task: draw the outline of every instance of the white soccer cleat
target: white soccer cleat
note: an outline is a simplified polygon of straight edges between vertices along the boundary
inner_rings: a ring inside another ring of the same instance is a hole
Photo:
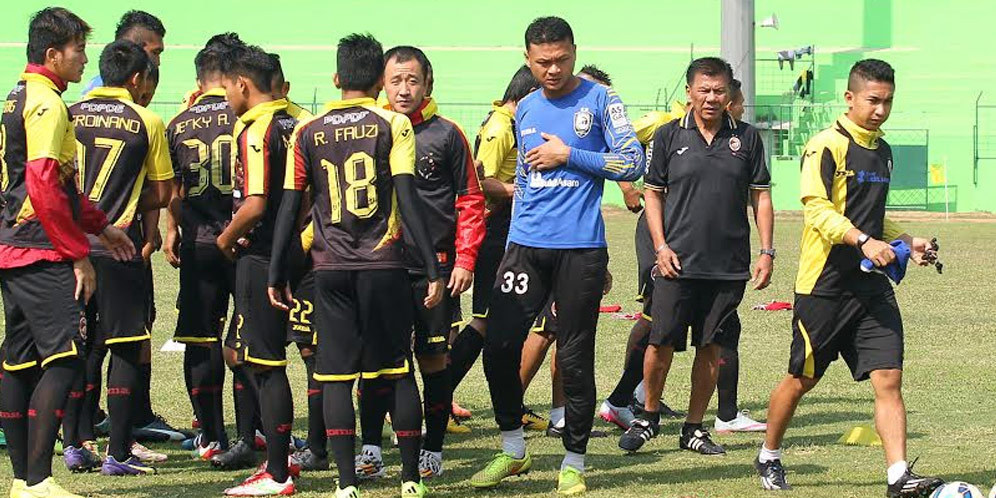
[[[441,476],[443,473],[443,462],[441,457],[424,449],[420,451],[419,464],[419,468],[420,476],[424,479],[428,479]]]
[[[616,425],[624,430],[628,429],[636,417],[629,407],[618,407],[614,406],[607,401],[603,401],[599,410],[599,417],[605,421]]]
[[[767,429],[767,423],[757,421],[751,418],[748,410],[741,410],[733,420],[725,422],[717,418],[714,427],[716,433],[721,434],[728,434],[736,432],[765,432]]]
[[[364,450],[354,458],[355,472],[356,477],[361,480],[370,480],[383,478],[386,474],[382,457],[369,450]]]
[[[243,497],[266,496],[292,495],[296,492],[292,478],[288,476],[286,481],[282,483],[275,481],[271,475],[265,471],[261,473],[257,473],[245,480],[241,485],[231,488],[226,489],[223,493],[227,496],[238,496]]]

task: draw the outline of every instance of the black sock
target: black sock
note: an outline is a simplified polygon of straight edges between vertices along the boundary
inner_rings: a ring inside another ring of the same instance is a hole
[[[139,367],[140,375],[140,383],[138,387],[136,402],[137,412],[134,417],[133,422],[135,427],[143,427],[154,422],[156,417],[151,405],[151,383],[152,367],[151,363],[140,363]]]
[[[613,391],[608,398],[609,403],[617,407],[627,407],[633,399],[633,392],[643,379],[643,366],[644,356],[647,346],[647,338],[651,330],[651,323],[645,320],[638,320],[631,330],[627,345],[627,353],[623,373]]]
[[[229,442],[225,427],[225,421],[223,409],[223,389],[224,385],[226,368],[223,356],[221,342],[213,342],[210,348],[209,361],[211,368],[210,380],[212,388],[212,392],[210,398],[209,408],[212,413],[211,417],[215,422],[215,434],[210,438],[220,443],[223,449],[229,448]]]
[[[86,384],[85,376],[80,375],[75,378],[67,400],[63,418],[63,444],[66,448],[70,446],[79,448],[82,442],[79,431],[79,425]]]
[[[452,395],[450,375],[448,369],[432,373],[422,373],[424,396],[424,412],[426,431],[423,448],[433,452],[441,452],[446,431],[447,424],[452,406]]]
[[[236,424],[239,437],[253,448],[254,446],[259,406],[255,379],[246,365],[238,365],[231,368],[234,378],[233,387]]]
[[[720,353],[720,358],[717,383],[718,405],[717,418],[722,421],[727,422],[736,418],[738,410],[739,355],[738,350],[722,347]]]
[[[308,423],[308,444],[312,453],[321,458],[327,458],[327,438],[325,434],[325,425],[323,413],[323,391],[321,383],[314,379],[313,375],[316,361],[314,354],[302,358],[305,364],[307,375]]]
[[[355,412],[352,401],[352,393],[353,381],[346,382],[323,382],[323,388],[324,416],[328,441],[339,475],[339,489],[357,485],[358,481],[355,474],[354,456],[355,446]]]
[[[130,455],[130,448],[132,441],[132,431],[134,424],[134,418],[139,409],[140,397],[137,392],[142,386],[141,371],[139,359],[141,343],[122,343],[111,346],[112,361],[107,386],[107,399],[108,413],[112,421],[108,449],[108,454],[120,462],[126,460]]]
[[[394,383],[383,379],[376,378],[361,380],[359,401],[360,411],[360,423],[362,439],[362,444],[367,445],[381,446],[383,437],[383,429],[385,417],[393,400],[394,394]]]
[[[7,452],[11,462],[14,478],[24,480],[26,476],[28,467],[28,413],[31,396],[41,372],[40,368],[34,367],[15,371],[5,371],[0,382],[0,419],[7,441]]]
[[[449,355],[450,359],[449,367],[452,386],[451,393],[455,391],[466,375],[476,362],[481,353],[484,343],[484,338],[482,334],[468,324],[462,330],[453,341]]]
[[[698,429],[703,429],[703,423],[691,423],[685,422],[682,427],[681,432],[682,435],[686,435],[691,433]]]
[[[201,441],[203,446],[216,440],[217,428],[218,421],[214,418],[213,402],[215,397],[215,391],[221,388],[214,383],[211,358],[212,351],[210,347],[198,345],[187,345],[184,355],[184,369],[189,380],[188,391],[195,414],[200,424],[204,436]]]
[[[651,422],[655,424],[660,424],[660,412],[651,412],[644,410],[639,413],[638,418]]]
[[[44,370],[32,394],[28,412],[27,460],[28,464],[26,478],[27,486],[34,486],[52,475],[52,460],[55,442],[67,398],[74,381],[82,373],[83,363],[78,357],[70,357],[52,361]]]
[[[94,425],[100,421],[97,419],[102,388],[103,364],[108,351],[104,346],[95,346],[88,354],[85,363],[85,376],[86,382],[83,401],[79,417],[79,438],[83,441],[96,441],[96,436]]]
[[[417,384],[413,375],[409,373],[404,377],[393,382],[395,397],[391,411],[393,428],[398,438],[398,444],[402,462],[402,482],[421,481],[418,465],[422,436],[421,430],[422,422],[422,413]]]
[[[259,398],[267,401],[260,406],[261,419],[263,423],[263,430],[267,440],[267,470],[276,482],[286,482],[288,475],[288,460],[289,446],[293,421],[293,400],[289,382],[285,368],[278,367],[255,373],[260,387]]]

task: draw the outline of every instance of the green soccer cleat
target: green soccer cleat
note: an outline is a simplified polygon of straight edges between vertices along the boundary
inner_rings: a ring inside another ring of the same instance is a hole
[[[424,483],[420,481],[419,482],[409,481],[403,483],[401,487],[401,498],[425,498],[428,494],[428,490]]]
[[[527,453],[522,459],[516,459],[506,453],[502,452],[497,454],[483,469],[471,477],[470,482],[471,486],[479,489],[492,488],[496,486],[504,479],[511,476],[527,474],[531,468],[532,464],[531,456]]]
[[[576,495],[585,493],[587,489],[583,473],[572,467],[569,466],[560,471],[558,479],[557,494],[567,496]]]

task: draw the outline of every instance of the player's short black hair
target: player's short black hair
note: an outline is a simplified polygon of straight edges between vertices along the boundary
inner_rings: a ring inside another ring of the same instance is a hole
[[[541,44],[558,42],[568,40],[573,44],[574,40],[573,32],[567,21],[559,17],[553,16],[535,18],[529,25],[525,33],[525,45],[527,50],[531,44]]]
[[[49,7],[36,12],[32,17],[29,24],[28,42],[26,52],[28,63],[45,64],[45,52],[50,48],[61,49],[70,43],[86,40],[91,31],[91,27],[79,17],[69,10],[59,7]]]
[[[274,66],[273,76],[271,82],[271,91],[276,92],[281,91],[285,81],[285,77],[283,72],[279,54],[273,53],[266,54],[269,56]]]
[[[582,67],[579,73],[583,73],[586,74],[598,82],[608,86],[612,86],[612,81],[610,75],[593,64],[589,64]]]
[[[222,62],[232,49],[246,45],[236,33],[228,32],[212,36],[206,43],[203,49],[198,52],[194,60],[197,78],[202,81],[209,75],[222,72]]]
[[[538,87],[539,83],[533,75],[528,66],[522,65],[515,73],[507,86],[502,100],[502,104],[512,102],[516,103]]]
[[[124,86],[131,77],[138,73],[146,74],[150,63],[149,57],[142,46],[129,40],[117,40],[104,47],[99,59],[100,76],[105,86],[117,87]]]
[[[271,92],[271,86],[276,68],[270,55],[257,46],[253,45],[245,45],[233,49],[224,54],[222,62],[222,72],[229,77],[244,77],[250,80],[259,92]]]
[[[204,48],[209,49],[226,50],[245,45],[237,33],[231,32],[227,32],[214,35],[206,41]]]
[[[857,90],[858,81],[874,81],[888,83],[895,86],[894,70],[891,65],[884,61],[877,59],[865,59],[855,63],[850,70],[848,81],[848,90],[853,91]]]
[[[713,77],[718,76],[723,76],[727,79],[728,83],[732,83],[733,79],[733,70],[729,63],[723,59],[718,57],[702,57],[692,61],[686,71],[686,84],[691,85],[694,79],[695,75],[700,74]]]
[[[382,77],[384,72],[384,57],[382,45],[370,34],[353,33],[341,39],[338,44],[337,51],[337,72],[340,86],[342,90],[365,91],[374,87]]]
[[[155,33],[161,37],[165,37],[166,30],[159,18],[147,12],[139,10],[130,10],[123,15],[117,25],[115,33],[115,39],[120,39],[126,35],[131,29],[138,27],[146,29]]]
[[[404,45],[391,48],[384,55],[384,60],[385,64],[393,59],[400,63],[407,62],[413,60],[419,63],[422,70],[423,76],[427,82],[432,73],[432,68],[431,63],[423,51],[417,47],[411,46]]]

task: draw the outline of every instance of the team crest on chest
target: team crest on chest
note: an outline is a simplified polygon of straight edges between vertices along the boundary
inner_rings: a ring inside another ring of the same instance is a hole
[[[729,139],[729,147],[732,152],[737,152],[742,148],[742,143],[739,137],[734,136]]]
[[[583,107],[574,113],[574,131],[579,138],[584,138],[591,130],[593,123],[593,114],[587,107]]]

